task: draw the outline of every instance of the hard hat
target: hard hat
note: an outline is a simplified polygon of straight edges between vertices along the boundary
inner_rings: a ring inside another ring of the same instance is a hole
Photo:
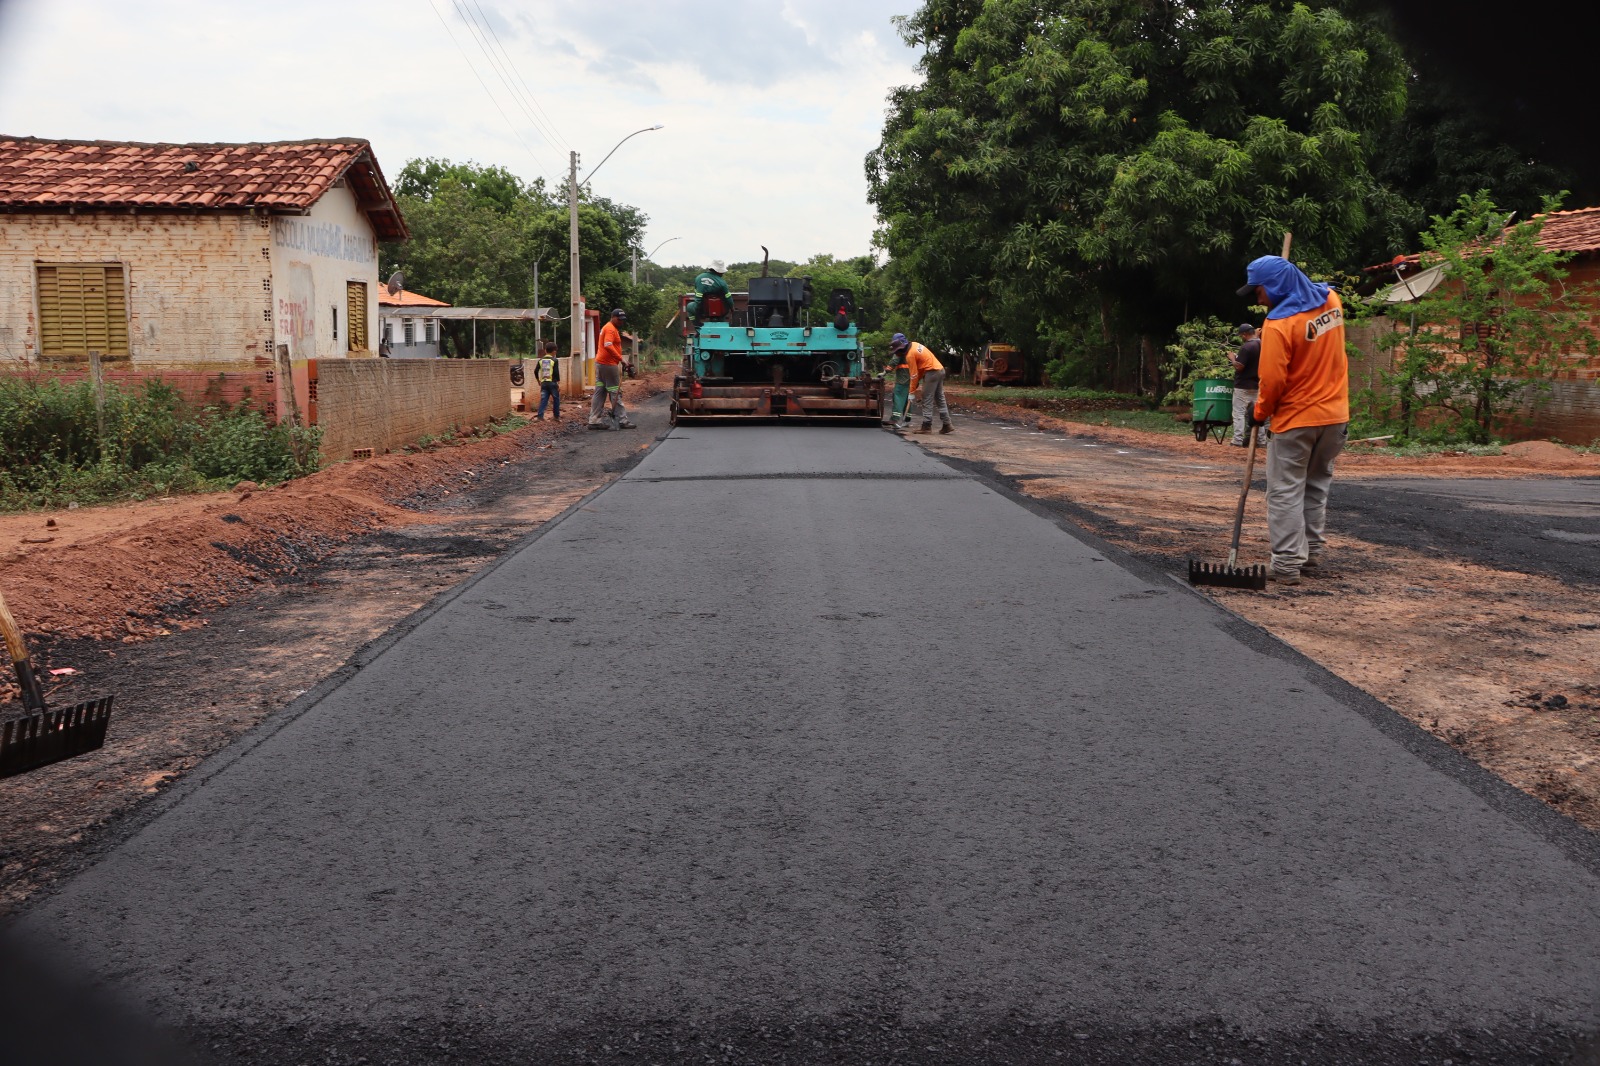
[[[714,259],[709,264],[708,269],[719,274],[725,272],[725,264],[723,260],[719,259]]]

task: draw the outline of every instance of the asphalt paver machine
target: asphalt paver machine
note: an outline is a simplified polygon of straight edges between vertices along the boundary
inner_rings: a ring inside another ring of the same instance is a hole
[[[814,298],[810,278],[751,277],[747,292],[700,299],[696,314],[690,316],[691,297],[683,298],[685,349],[682,371],[675,377],[670,414],[674,425],[750,422],[803,422],[815,424],[881,425],[884,388],[881,378],[867,376],[852,292],[846,289],[834,289],[828,296],[825,315],[812,315]]]

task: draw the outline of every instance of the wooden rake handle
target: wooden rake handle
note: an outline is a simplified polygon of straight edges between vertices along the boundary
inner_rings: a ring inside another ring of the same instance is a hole
[[[1250,438],[1246,469],[1237,506],[1227,566],[1231,569],[1236,566],[1247,499],[1253,478],[1253,472],[1259,436],[1259,427],[1250,425],[1247,419],[1247,428]]]
[[[40,712],[46,709],[41,687],[31,667],[28,652],[19,627],[11,613],[1,593],[0,596],[0,633],[22,689],[24,708],[33,712]]]

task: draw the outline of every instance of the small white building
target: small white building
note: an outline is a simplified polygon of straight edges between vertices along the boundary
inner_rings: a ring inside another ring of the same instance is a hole
[[[431,310],[451,307],[448,303],[402,289],[398,294],[390,294],[386,288],[379,290],[380,324],[380,353],[395,358],[436,358],[441,356],[440,320],[427,314]]]
[[[378,241],[404,239],[410,235],[367,141],[353,138],[252,144],[163,144],[0,137],[0,366],[82,366],[91,350],[125,370],[225,371],[273,366],[277,345],[288,345],[292,360],[377,355]]]

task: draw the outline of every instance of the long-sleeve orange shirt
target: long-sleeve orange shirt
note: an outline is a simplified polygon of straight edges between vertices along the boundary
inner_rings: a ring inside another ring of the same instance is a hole
[[[910,388],[914,391],[918,388],[923,377],[927,372],[945,370],[944,366],[925,345],[919,342],[912,342],[903,359],[911,369],[912,377]]]
[[[596,359],[597,364],[621,365],[625,362],[621,331],[615,322],[609,320],[600,331]]]
[[[1299,428],[1339,424],[1349,422],[1349,377],[1342,304],[1337,293],[1330,291],[1327,300],[1317,309],[1279,319],[1268,319],[1263,326],[1259,373],[1260,383],[1256,409],[1258,419],[1271,419],[1271,430],[1278,432]]]

